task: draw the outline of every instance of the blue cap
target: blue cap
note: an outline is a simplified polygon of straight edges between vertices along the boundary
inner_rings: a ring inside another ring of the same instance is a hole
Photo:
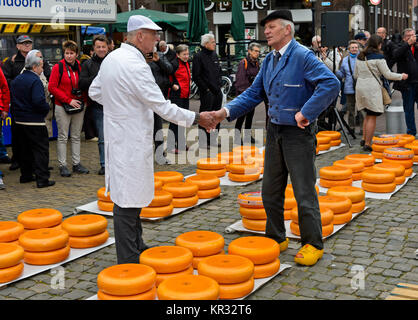
[[[33,42],[33,41],[29,36],[25,35],[22,35],[17,38],[17,43],[19,44],[24,42],[27,41]]]

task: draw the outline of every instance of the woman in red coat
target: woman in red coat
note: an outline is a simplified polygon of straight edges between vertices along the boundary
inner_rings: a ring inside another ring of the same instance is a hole
[[[2,120],[6,119],[8,115],[10,102],[10,94],[8,86],[7,81],[3,73],[1,67],[0,69],[0,111],[1,115],[0,124],[0,141],[2,138],[2,132],[1,134],[2,126]],[[5,186],[2,178],[3,174],[0,170],[0,190],[5,188]]]

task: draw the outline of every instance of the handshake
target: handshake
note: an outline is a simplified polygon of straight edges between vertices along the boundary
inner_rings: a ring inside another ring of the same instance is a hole
[[[216,129],[217,124],[219,123],[226,118],[227,114],[225,110],[226,109],[221,108],[220,110],[207,112],[202,112],[200,113],[200,117],[198,123],[200,126],[205,128],[208,133],[212,130]]]

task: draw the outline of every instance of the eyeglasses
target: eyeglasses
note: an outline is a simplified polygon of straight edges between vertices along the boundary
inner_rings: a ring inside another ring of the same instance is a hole
[[[26,42],[22,42],[21,44],[27,46],[28,45],[32,45],[32,42],[28,41],[24,41]]]

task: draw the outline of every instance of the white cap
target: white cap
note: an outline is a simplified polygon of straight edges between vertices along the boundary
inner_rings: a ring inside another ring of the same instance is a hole
[[[147,17],[140,15],[132,15],[134,16],[130,16],[127,25],[127,32],[140,29],[148,29],[160,31],[162,29],[150,19]]]

